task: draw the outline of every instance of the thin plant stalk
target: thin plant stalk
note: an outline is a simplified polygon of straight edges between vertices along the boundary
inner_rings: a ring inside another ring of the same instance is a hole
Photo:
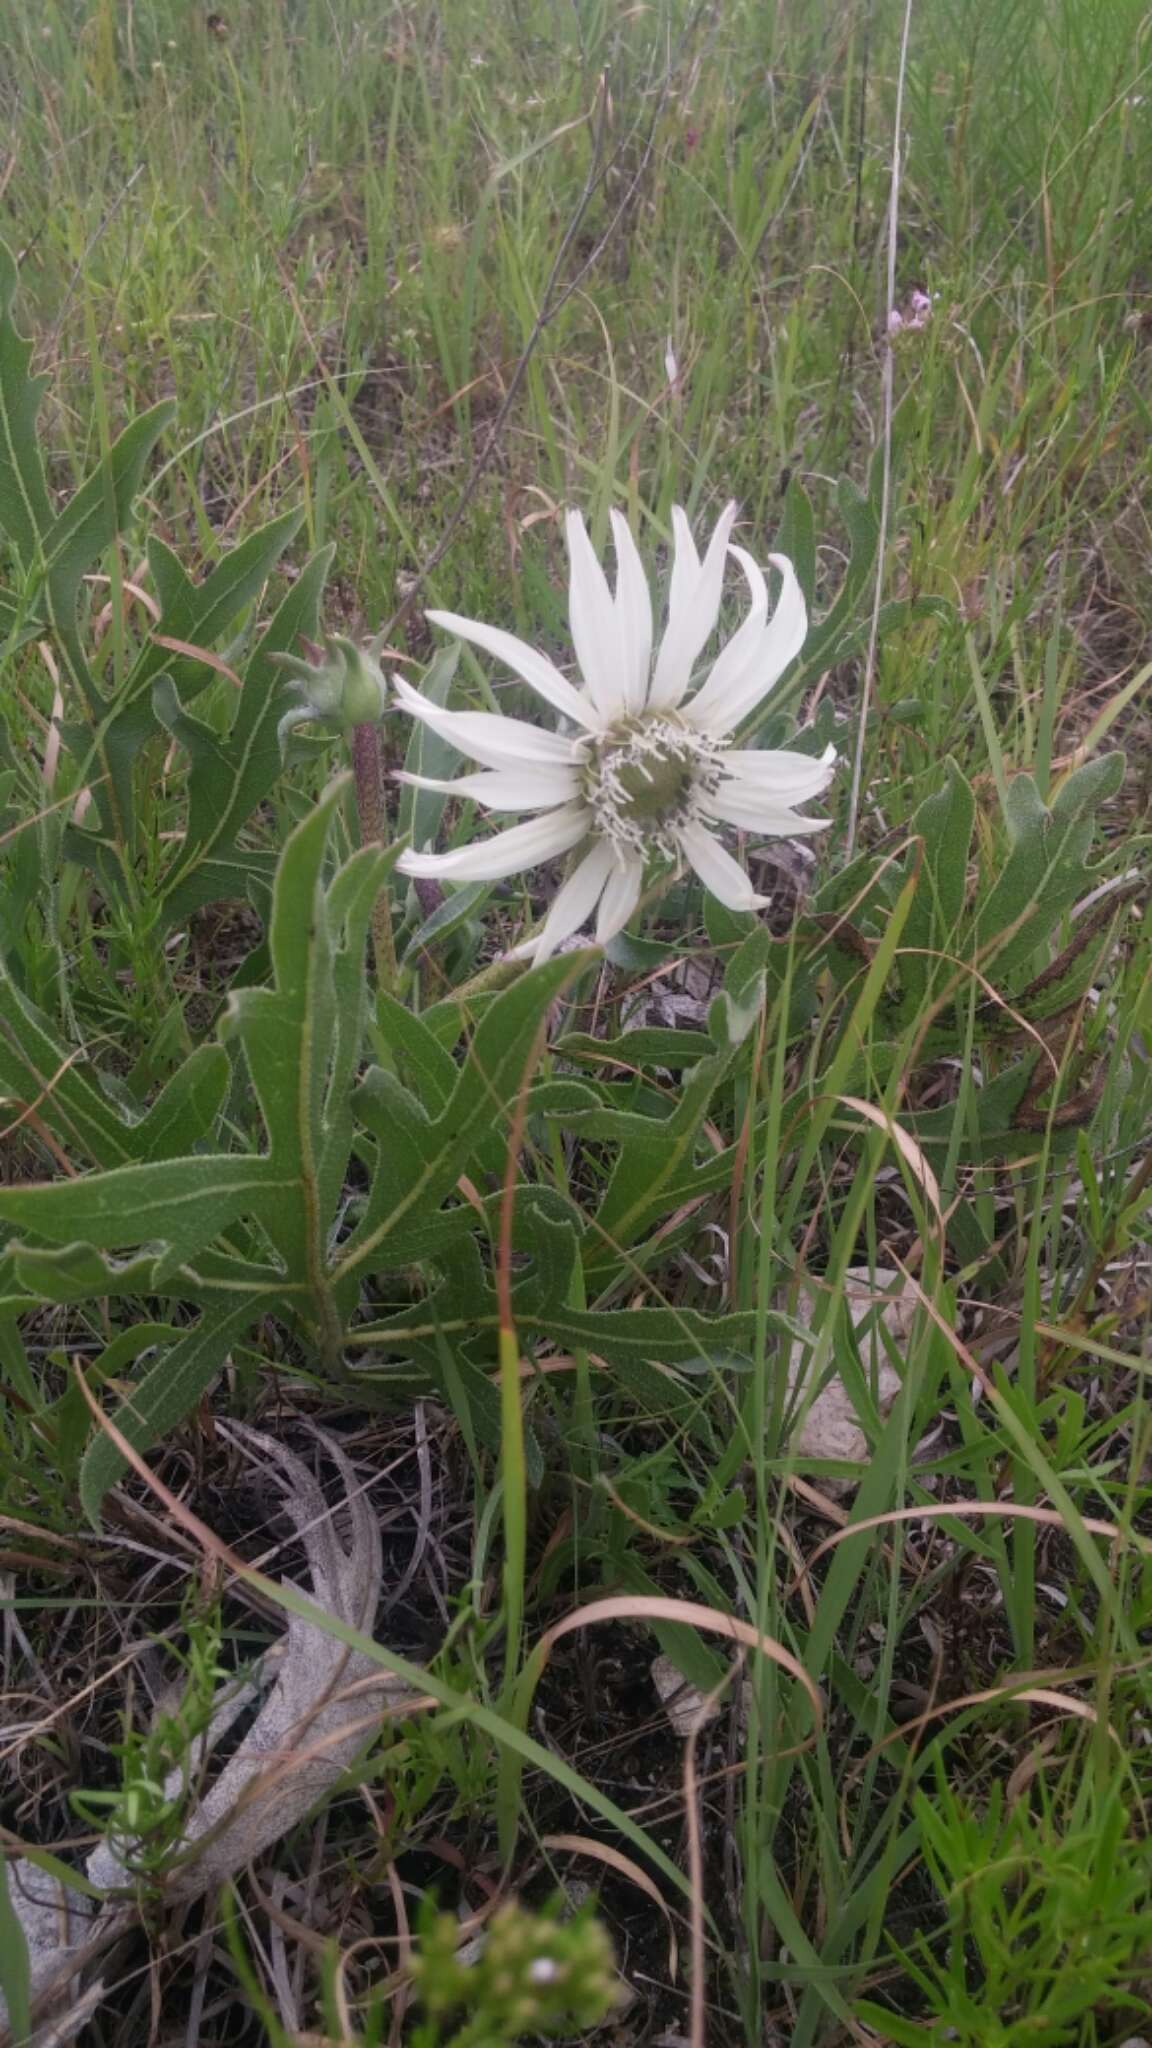
[[[380,750],[380,730],[378,724],[367,722],[353,725],[350,730],[350,742],[361,845],[384,844],[386,820],[383,793],[383,774]],[[375,966],[378,983],[391,992],[396,987],[397,963],[389,898],[386,887],[380,891],[373,908],[371,924]]]

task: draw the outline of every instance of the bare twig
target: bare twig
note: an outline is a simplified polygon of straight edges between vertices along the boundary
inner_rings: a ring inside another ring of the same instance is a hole
[[[902,164],[902,130],[904,95],[913,0],[905,0],[896,93],[888,231],[886,301],[884,311],[884,349],[882,373],[882,473],[876,577],[853,767],[844,859],[846,865],[853,857],[858,826],[867,722],[874,685],[890,514],[894,370],[893,338],[887,319],[896,299],[896,268]]]

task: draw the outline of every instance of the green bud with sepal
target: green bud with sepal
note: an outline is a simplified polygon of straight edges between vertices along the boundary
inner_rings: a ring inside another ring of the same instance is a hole
[[[345,729],[379,723],[388,707],[388,686],[380,663],[384,644],[380,636],[358,643],[346,635],[329,634],[322,649],[309,644],[310,658],[288,654],[275,656],[277,665],[288,672],[291,687],[303,700],[285,712],[276,728],[282,751],[289,733],[302,723],[317,722]]]

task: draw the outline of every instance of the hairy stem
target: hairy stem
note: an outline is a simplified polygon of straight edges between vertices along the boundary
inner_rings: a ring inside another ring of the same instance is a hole
[[[383,844],[385,836],[385,815],[379,726],[374,723],[358,723],[351,728],[350,740],[361,845]],[[391,992],[396,986],[397,966],[390,905],[386,888],[380,892],[373,909],[371,925],[377,982]]]

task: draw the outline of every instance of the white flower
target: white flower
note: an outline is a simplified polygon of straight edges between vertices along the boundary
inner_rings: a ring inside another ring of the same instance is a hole
[[[406,875],[464,881],[494,881],[580,847],[583,855],[558,891],[539,934],[520,951],[542,961],[597,911],[596,940],[602,945],[621,931],[639,902],[648,861],[688,862],[708,890],[734,911],[749,911],[766,903],[712,828],[721,823],[764,837],[820,832],[829,821],[800,815],[793,807],[819,795],[832,779],[835,749],[817,759],[795,752],[732,748],[731,736],[799,653],[807,630],[806,608],[792,565],[782,555],[768,557],[782,579],[782,593],[771,617],[765,576],[750,555],[729,541],[737,507],[731,503],[721,515],[702,562],[681,508],[672,512],[675,545],[665,630],[653,661],[653,610],[648,585],[631,531],[621,513],[611,513],[617,563],[616,594],[611,593],[578,513],[567,513],[571,632],[583,686],[571,684],[549,659],[506,631],[447,612],[429,611],[430,621],[487,652],[529,684],[565,720],[568,731],[555,732],[504,715],[444,710],[396,676],[397,706],[428,725],[484,771],[447,781],[406,774],[403,780],[500,810],[540,814],[486,840],[441,855],[408,850],[398,864]],[[727,556],[736,559],[750,588],[749,613],[693,691],[693,670],[718,621]]]

